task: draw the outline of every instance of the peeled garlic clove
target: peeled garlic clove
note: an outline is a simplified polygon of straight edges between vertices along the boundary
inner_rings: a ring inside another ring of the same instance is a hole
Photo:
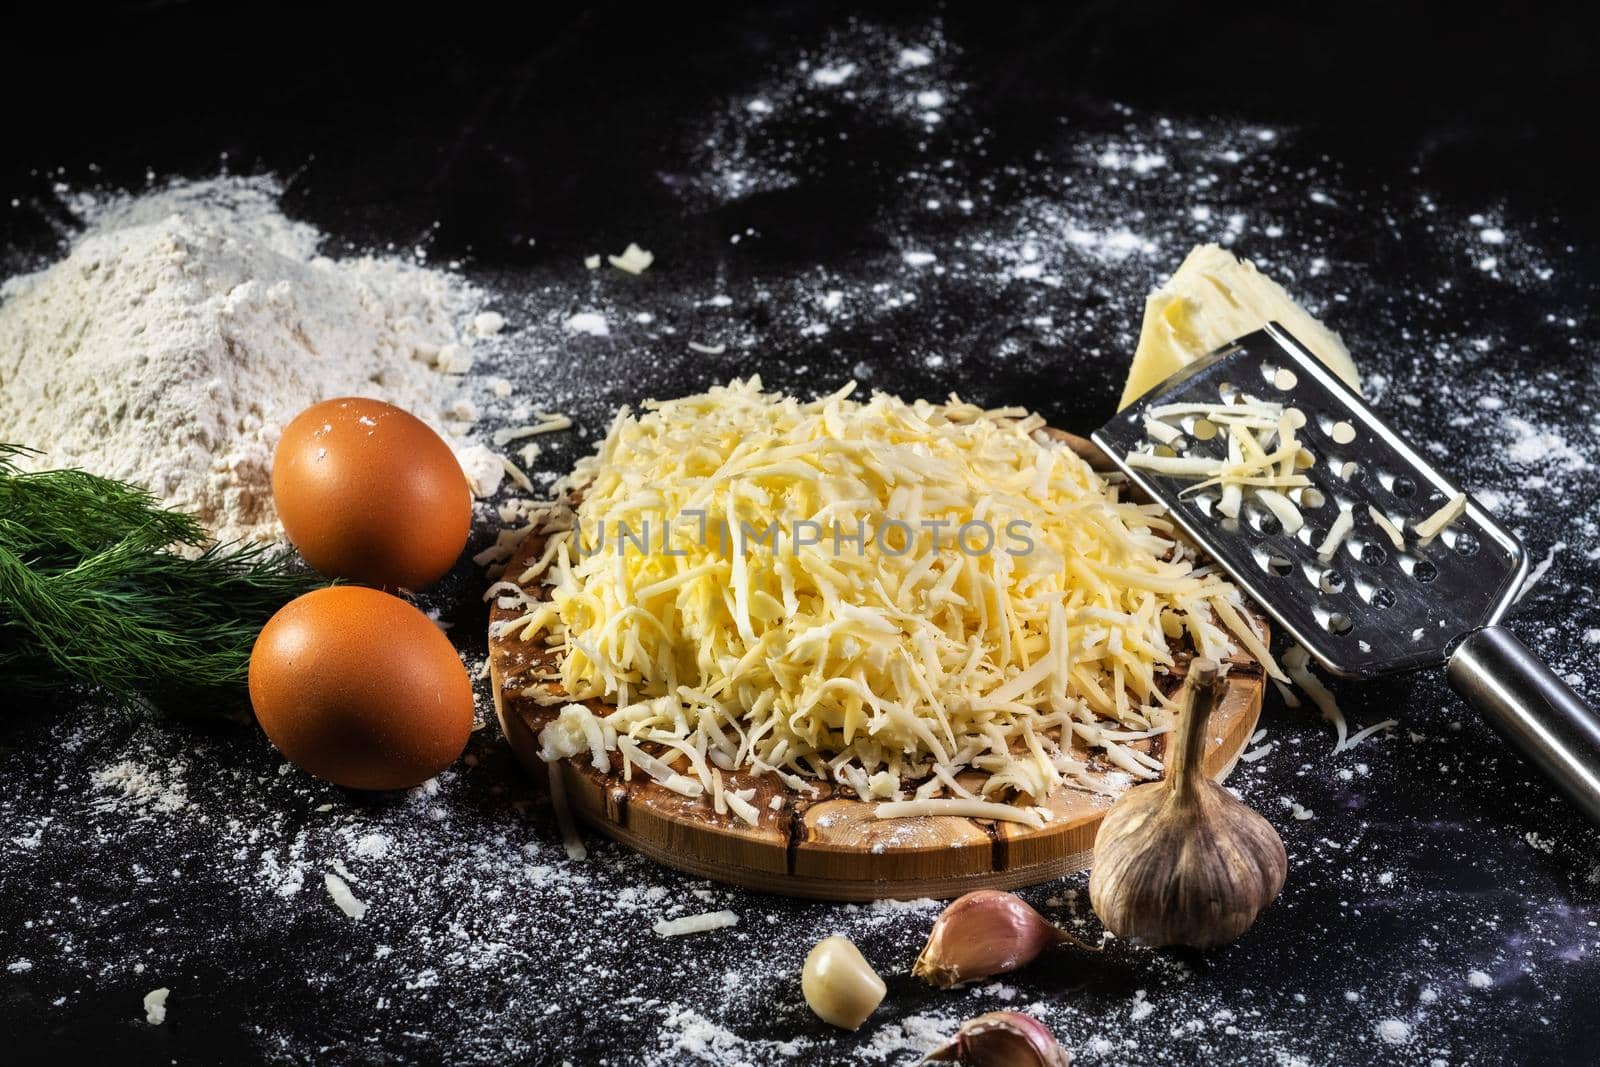
[[[912,974],[940,988],[1015,970],[1026,965],[1046,950],[1074,937],[1056,927],[1014,893],[981,889],[964,895],[949,905],[937,919],[926,944],[914,966]]]
[[[1239,938],[1282,890],[1288,865],[1282,841],[1271,825],[1203,772],[1207,720],[1221,691],[1218,664],[1205,658],[1192,661],[1164,780],[1129,789],[1107,812],[1096,838],[1089,892],[1094,911],[1113,934],[1157,946],[1183,945],[1206,950]]]
[[[852,1031],[858,1029],[882,1001],[886,993],[886,984],[848,938],[836,934],[816,943],[803,965],[801,979],[802,991],[808,1005],[818,1017],[835,1026]]]
[[[953,1037],[927,1054],[924,1062],[957,1060],[975,1067],[1069,1067],[1071,1055],[1059,1045],[1050,1029],[1030,1015],[1011,1011],[996,1011],[965,1021]]]

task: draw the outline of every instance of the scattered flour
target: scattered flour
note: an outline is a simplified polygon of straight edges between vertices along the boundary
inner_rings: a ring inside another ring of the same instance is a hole
[[[90,780],[95,787],[106,795],[95,801],[100,810],[121,809],[127,811],[151,813],[171,813],[184,808],[188,802],[186,788],[179,769],[164,774],[134,760],[124,760],[94,772]]]
[[[368,859],[381,859],[387,855],[393,843],[391,838],[381,833],[368,833],[357,840],[352,850],[354,855]]]
[[[338,1031],[268,1012],[256,1019],[255,1053],[313,1060],[356,1025],[383,1043],[370,1054],[484,1062],[594,1062],[626,1032],[638,1064],[804,1062],[914,1063],[970,1015],[1006,1006],[1040,1016],[1081,1063],[1224,1062],[1315,1064],[1397,1059],[1468,1064],[1516,1055],[1485,1015],[1488,986],[1568,1022],[1593,988],[1567,953],[1593,946],[1594,893],[1573,893],[1566,868],[1593,863],[1574,847],[1529,865],[1523,848],[1483,855],[1484,816],[1441,806],[1434,828],[1401,847],[1387,831],[1410,781],[1453,801],[1525,772],[1456,710],[1438,681],[1416,678],[1407,710],[1411,742],[1373,750],[1373,770],[1329,767],[1315,724],[1273,707],[1273,758],[1238,768],[1229,784],[1271,815],[1295,859],[1285,894],[1250,939],[1201,968],[1113,940],[1092,960],[1074,955],[961,991],[933,994],[905,975],[941,905],[933,901],[839,906],[755,896],[667,871],[600,839],[582,864],[566,859],[540,796],[487,729],[474,737],[471,761],[385,808],[356,803],[240,740],[204,745],[170,723],[139,727],[158,747],[105,748],[102,738],[129,727],[100,709],[48,736],[60,757],[49,842],[0,878],[14,893],[15,956],[39,961],[29,978],[50,996],[142,965],[157,945],[167,968],[206,968],[226,938],[260,944],[318,914],[342,936],[286,949]],[[520,337],[538,333],[523,362],[497,365],[509,427],[532,418],[528,389],[594,428],[642,390],[688,392],[762,354],[777,386],[802,393],[852,373],[870,384],[937,395],[958,380],[981,396],[1069,381],[1039,401],[1067,411],[1098,382],[1111,391],[1136,340],[1140,299],[1196,242],[1214,239],[1252,257],[1370,355],[1368,382],[1381,409],[1404,420],[1429,407],[1494,430],[1511,413],[1589,460],[1573,478],[1504,454],[1521,432],[1454,435],[1441,462],[1473,479],[1540,558],[1560,535],[1573,545],[1549,567],[1548,588],[1569,594],[1600,542],[1589,515],[1596,458],[1590,415],[1572,415],[1570,383],[1522,374],[1542,347],[1593,344],[1581,308],[1513,337],[1496,333],[1498,297],[1547,301],[1543,279],[1582,268],[1526,219],[1435,204],[1424,188],[1364,189],[1332,160],[1310,161],[1298,131],[1113,108],[1100,118],[1069,115],[1058,146],[1000,169],[985,103],[959,80],[966,61],[933,25],[892,31],[858,23],[801,54],[785,55],[696,120],[675,165],[689,210],[713,209],[798,186],[852,120],[919,146],[864,195],[882,199],[867,233],[882,251],[751,274],[733,254],[713,279],[662,275],[654,286],[600,287],[568,260],[563,277],[505,304]],[[857,1036],[825,1029],[800,1002],[796,978],[810,940],[833,931],[852,937],[891,983],[890,999]],[[174,911],[207,900],[206,937],[118,939],[97,901],[111,893]],[[132,818],[155,803],[90,779],[127,759],[160,779],[154,797],[184,783],[188,818]],[[609,387],[566,355],[589,338],[609,336],[655,378]],[[1080,937],[1100,936],[1077,876],[1023,894]],[[720,908],[738,909],[740,925],[704,937],[655,940],[652,922]],[[378,906],[352,924],[305,888],[327,869]],[[15,827],[35,826],[38,785],[0,766],[0,813]],[[1275,953],[1330,962],[1279,983],[1239,981],[1253,957]],[[1535,790],[1505,797],[1520,826],[1579,837]],[[1540,650],[1581,654],[1584,621],[1548,635]],[[1474,292],[1429,266],[1443,256],[1466,264]],[[570,459],[554,449],[529,474],[536,482]],[[1361,257],[1415,244],[1421,251],[1381,265]],[[763,237],[740,225],[727,237],[740,254]],[[838,85],[817,84],[812,71],[855,66]],[[687,351],[690,337],[726,343],[725,354]],[[475,369],[494,362],[473,322]],[[86,869],[103,881],[98,894],[77,894]],[[1273,803],[1292,791],[1311,820]],[[1441,915],[1482,916],[1439,932]],[[937,259],[909,265],[907,248]]]
[[[1402,1045],[1410,1042],[1412,1034],[1410,1025],[1403,1020],[1391,1018],[1380,1021],[1375,1028],[1377,1035],[1384,1043],[1394,1045]]]
[[[1512,462],[1528,467],[1567,467],[1571,469],[1585,469],[1589,464],[1589,458],[1572,447],[1562,435],[1548,428],[1540,428],[1524,418],[1508,415],[1503,418],[1502,424],[1509,437],[1505,453]]]

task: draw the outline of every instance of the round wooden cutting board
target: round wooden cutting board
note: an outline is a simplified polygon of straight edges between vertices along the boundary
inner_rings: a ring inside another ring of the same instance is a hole
[[[791,896],[845,901],[952,897],[979,888],[1010,889],[1045,881],[1090,867],[1094,837],[1111,797],[1079,787],[1060,787],[1043,802],[1055,815],[1039,830],[1017,823],[944,816],[879,821],[874,807],[825,782],[816,798],[797,794],[772,777],[724,772],[727,789],[755,788],[759,825],[753,827],[733,815],[717,816],[708,797],[687,799],[638,772],[626,783],[618,769],[603,775],[585,757],[548,766],[539,758],[538,733],[559,711],[521,694],[532,685],[559,694],[559,685],[531,681],[533,675],[556,670],[555,657],[536,642],[497,637],[495,623],[518,617],[520,610],[495,607],[491,611],[490,670],[496,708],[505,736],[519,759],[538,776],[560,772],[572,813],[583,823],[664,864],[709,879]],[[1212,716],[1206,770],[1219,781],[1227,775],[1254,732],[1264,693],[1264,674],[1255,659],[1241,656],[1231,661],[1225,694]],[[505,569],[513,577],[543,552],[543,537],[529,536]],[[1105,467],[1105,458],[1086,440],[1058,434],[1096,467]],[[1188,657],[1180,655],[1166,687],[1170,693],[1180,688]],[[1095,774],[1106,775],[1114,770],[1100,758],[1081,752]],[[1159,754],[1164,736],[1139,743]],[[597,701],[587,703],[599,715],[613,710]],[[983,776],[971,774],[974,789]]]

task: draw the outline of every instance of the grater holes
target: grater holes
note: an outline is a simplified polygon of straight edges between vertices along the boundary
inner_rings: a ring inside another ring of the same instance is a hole
[[[1368,601],[1374,608],[1385,609],[1393,607],[1398,599],[1391,589],[1381,587],[1373,588]]]
[[[1412,569],[1412,577],[1417,581],[1424,584],[1433,582],[1438,577],[1438,569],[1432,562],[1426,559],[1419,559]]]
[[[1221,494],[1214,489],[1209,488],[1190,494],[1189,498],[1196,510],[1207,517],[1212,519],[1220,514],[1216,509],[1221,500]]]
[[[1327,630],[1332,634],[1339,636],[1346,634],[1353,628],[1353,620],[1346,614],[1342,612],[1333,612],[1326,617],[1325,624]]]
[[[1317,581],[1317,587],[1323,592],[1329,594],[1337,594],[1344,590],[1346,583],[1344,576],[1334,569],[1329,569],[1322,572]]]
[[[1470,557],[1476,555],[1482,545],[1475,534],[1467,530],[1457,530],[1452,547],[1456,553],[1464,557]]]
[[[1413,480],[1404,475],[1400,475],[1393,478],[1389,488],[1395,497],[1402,499],[1408,499],[1416,494],[1416,486]]]
[[[1282,532],[1282,523],[1272,512],[1252,502],[1246,506],[1245,513],[1246,520],[1251,529],[1264,536],[1276,536]]]
[[[1287,557],[1276,553],[1266,552],[1258,555],[1258,561],[1264,571],[1276,577],[1285,577],[1293,571],[1293,562]]]
[[[1358,557],[1364,564],[1374,567],[1382,566],[1388,559],[1388,552],[1382,545],[1372,541],[1362,543],[1359,549]]]

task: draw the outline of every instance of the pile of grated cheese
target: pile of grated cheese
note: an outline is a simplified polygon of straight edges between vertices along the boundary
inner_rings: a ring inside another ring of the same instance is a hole
[[[1179,641],[1222,661],[1238,643],[1264,660],[1267,651],[1240,611],[1240,594],[1216,572],[1197,564],[1156,507],[1129,502],[1070,448],[1043,433],[1043,419],[1019,409],[984,410],[953,397],[942,405],[875,394],[865,403],[851,399],[854,384],[810,403],[766,392],[756,378],[618,415],[601,445],[558,488],[581,498],[574,512],[557,505],[542,521],[548,539],[542,558],[501,586],[501,605],[528,607],[502,631],[559,650],[561,697],[532,687],[529,697],[566,705],[541,737],[547,759],[588,754],[597,768],[639,772],[754,824],[753,792],[724,788],[723,771],[772,773],[802,792],[818,779],[839,782],[864,799],[894,801],[899,815],[950,810],[1037,823],[1036,805],[1063,780],[1098,787],[1071,747],[1074,736],[1135,778],[1156,778],[1161,764],[1128,743],[1170,730],[1172,706],[1156,685]],[[956,778],[968,768],[988,773],[976,793]],[[594,698],[616,707],[602,717],[576,701]],[[547,603],[522,592],[537,581],[550,587]]]

